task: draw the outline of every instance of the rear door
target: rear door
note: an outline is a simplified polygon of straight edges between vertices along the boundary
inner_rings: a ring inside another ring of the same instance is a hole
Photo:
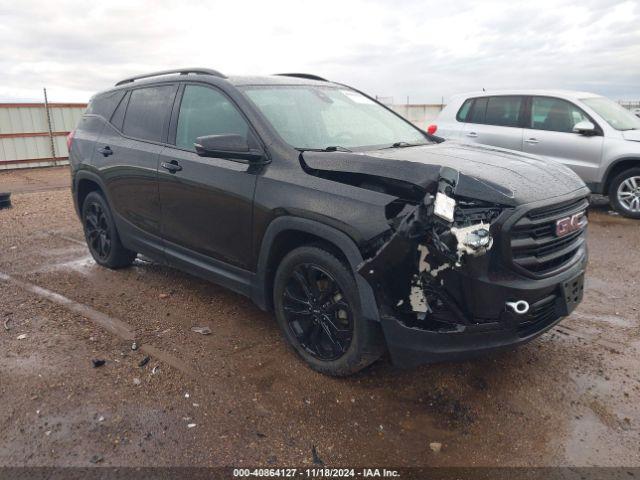
[[[544,156],[560,162],[571,168],[586,182],[599,182],[598,171],[602,156],[603,138],[602,134],[588,136],[572,132],[574,125],[581,121],[587,120],[596,125],[595,121],[576,105],[566,100],[553,97],[535,96],[530,99],[530,113],[524,133],[523,148],[525,152]]]
[[[110,124],[105,127],[96,150],[100,169],[107,188],[109,200],[125,244],[131,248],[147,252],[151,249],[162,253],[162,243],[160,237],[160,208],[157,178],[159,155],[167,134],[170,111],[177,89],[176,84],[163,84],[137,88],[129,91],[114,113]]]
[[[206,84],[188,83],[181,87],[181,98],[176,103],[171,129],[173,146],[165,148],[160,157],[161,165],[174,167],[159,169],[159,187],[162,210],[162,235],[168,259],[179,267],[192,267],[197,264],[210,271],[226,267],[218,262],[246,269],[250,263],[253,196],[257,177],[255,166],[228,158],[201,157],[195,151],[194,144],[199,136],[226,134],[237,134],[246,138],[253,145],[257,139],[245,118],[233,102],[219,89]]]
[[[522,122],[525,110],[524,96],[492,96],[476,98],[472,105],[467,117],[463,132],[460,140],[469,143],[478,143],[515,150],[522,150],[522,139],[523,133]]]

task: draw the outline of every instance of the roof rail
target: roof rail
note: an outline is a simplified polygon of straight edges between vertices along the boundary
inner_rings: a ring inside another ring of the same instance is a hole
[[[193,74],[212,75],[221,78],[227,78],[226,76],[216,70],[204,68],[184,68],[180,69],[176,69],[160,71],[129,77],[122,80],[116,83],[115,86],[119,86],[127,83],[131,83],[137,80],[158,76],[172,74],[180,74],[182,75]]]
[[[313,74],[299,73],[279,73],[274,75],[279,76],[283,76],[300,78],[304,79],[322,81],[326,82],[330,81],[324,78]]]

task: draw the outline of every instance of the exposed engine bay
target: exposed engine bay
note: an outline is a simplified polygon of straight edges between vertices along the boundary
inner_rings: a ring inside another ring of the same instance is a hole
[[[414,206],[405,214],[399,214],[392,222],[391,234],[381,247],[361,264],[358,270],[372,285],[376,285],[378,293],[386,297],[382,303],[393,310],[392,314],[410,324],[417,324],[429,329],[455,329],[457,325],[467,323],[463,311],[445,289],[446,277],[445,272],[463,269],[469,258],[484,256],[492,247],[494,242],[491,232],[491,222],[500,215],[502,208],[462,199],[457,200],[452,197],[458,178],[457,172],[449,172],[441,178],[435,195],[427,193],[422,202]]]

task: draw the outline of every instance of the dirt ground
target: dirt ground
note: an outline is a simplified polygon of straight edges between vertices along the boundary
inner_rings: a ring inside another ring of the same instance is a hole
[[[639,251],[640,224],[609,213],[602,205],[590,213],[589,247],[591,256],[584,302],[569,318],[537,340],[521,348],[466,362],[430,365],[407,371],[397,370],[384,359],[355,377],[337,380],[313,372],[284,344],[274,319],[241,296],[172,269],[139,259],[132,268],[115,272],[97,266],[90,257],[70,198],[68,171],[65,167],[0,173],[0,191],[12,191],[13,207],[0,213],[0,466],[76,466],[103,465],[132,466],[192,465],[205,466],[305,466],[321,460],[329,466],[592,466],[640,466],[640,338]],[[191,331],[194,326],[209,326],[213,334],[205,336]],[[106,365],[93,369],[92,359],[106,359]],[[430,442],[442,442],[441,452],[431,451]],[[147,355],[151,361],[138,366]],[[140,348],[131,350],[134,339]]]

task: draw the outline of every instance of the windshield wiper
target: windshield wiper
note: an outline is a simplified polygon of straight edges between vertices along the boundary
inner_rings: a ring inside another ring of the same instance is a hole
[[[384,149],[397,148],[403,148],[419,146],[427,145],[427,143],[411,143],[403,141],[399,141],[401,142],[396,142],[391,145],[387,147],[382,148]]]
[[[328,146],[324,148],[296,148],[301,152],[307,151],[324,152],[351,152],[353,151],[345,147],[339,146]]]

